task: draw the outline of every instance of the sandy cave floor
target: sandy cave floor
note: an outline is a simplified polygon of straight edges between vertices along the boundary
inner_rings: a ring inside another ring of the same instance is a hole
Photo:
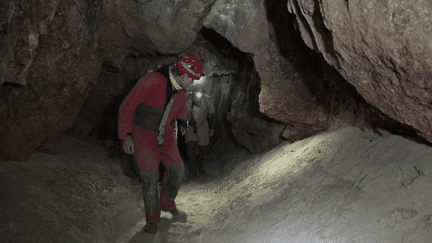
[[[117,161],[106,156],[106,149],[99,145],[86,143],[66,137],[59,146],[57,155],[36,154],[27,162],[9,162],[0,164],[1,195],[6,195],[0,206],[0,242],[190,242],[351,242],[432,242],[432,148],[398,136],[383,137],[354,128],[347,128],[335,132],[325,133],[291,144],[282,144],[267,153],[252,155],[244,152],[221,151],[215,155],[220,159],[209,161],[204,167],[211,175],[183,184],[176,201],[179,208],[188,213],[188,222],[172,222],[170,213],[162,213],[158,234],[150,235],[140,231],[145,223],[141,193],[139,183],[123,175]],[[221,167],[221,160],[227,161],[225,167]]]

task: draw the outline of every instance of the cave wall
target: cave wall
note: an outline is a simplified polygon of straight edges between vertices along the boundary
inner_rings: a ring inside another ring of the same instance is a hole
[[[326,61],[334,67],[359,93],[370,104],[377,108],[387,116],[401,123],[406,124],[416,129],[418,134],[431,142],[432,138],[432,71],[432,46],[430,42],[432,38],[432,3],[428,1],[400,1],[386,0],[382,1],[304,0],[288,0],[287,6],[290,12],[295,14],[302,37],[307,45],[312,49],[322,54]]]
[[[112,112],[139,77],[163,64],[171,63],[180,54],[189,52],[205,60],[206,74],[232,77],[220,79],[220,90],[239,111],[228,109],[219,103],[218,107],[229,114],[226,118],[235,126],[233,132],[250,151],[260,151],[275,143],[279,136],[265,137],[269,130],[277,127],[274,133],[278,134],[281,126],[271,125],[280,122],[286,125],[282,134],[287,140],[294,141],[324,130],[331,130],[350,125],[367,126],[373,123],[386,129],[383,121],[391,119],[414,127],[419,135],[432,142],[431,115],[430,46],[430,4],[423,0],[416,5],[403,1],[385,1],[366,3],[359,1],[290,0],[281,8],[276,0],[109,0],[105,1],[89,0],[37,0],[6,0],[0,2],[0,160],[27,160],[34,151],[51,152],[66,131],[79,137],[99,136],[104,128],[107,116],[114,116]],[[227,53],[214,54],[221,51],[198,33],[203,26],[216,31],[242,52],[250,54],[260,83],[258,99],[241,100],[258,90],[250,77],[239,81],[229,75],[241,71]],[[259,110],[252,113],[257,117],[244,122],[239,117],[252,112],[241,113],[246,104],[258,102]],[[301,49],[295,37],[300,34],[303,42],[310,50]],[[246,87],[247,93],[232,93],[240,87]],[[287,28],[295,20],[298,30]],[[347,80],[353,87],[344,86]],[[241,83],[248,79],[252,84]]]
[[[125,64],[126,57],[131,55],[138,56],[164,54],[170,53],[177,54],[187,49],[193,42],[212,1],[184,0],[142,1],[128,0],[121,1],[113,0],[102,1],[94,0],[85,1],[81,0],[40,0],[36,1],[18,0],[6,0],[0,2],[0,125],[0,160],[27,160],[34,151],[51,152],[58,143],[66,130],[72,127],[80,113],[81,108],[98,82],[115,82],[118,89],[122,90],[127,83],[118,74]],[[89,129],[87,124],[82,122],[81,126],[84,133]],[[112,73],[113,77],[107,77],[106,72]],[[91,109],[98,109],[95,104]]]
[[[25,160],[36,150],[45,152],[53,149],[61,139],[63,131],[73,124],[82,103],[88,96],[91,86],[95,84],[100,69],[97,50],[91,47],[92,43],[91,38],[88,34],[90,23],[86,20],[92,17],[83,18],[84,14],[79,6],[66,1],[1,1],[1,25],[3,30],[0,35],[1,49],[0,56],[2,68],[0,74],[1,94],[0,111],[0,158],[4,160],[10,159]]]
[[[256,69],[259,74],[261,81],[261,90],[259,96],[259,103],[260,111],[269,117],[290,125],[291,130],[289,134],[308,133],[313,134],[325,129],[327,117],[327,110],[317,102],[316,97],[311,92],[307,84],[315,84],[319,85],[322,82],[318,78],[312,75],[303,75],[293,63],[292,61],[283,57],[278,46],[277,39],[273,27],[268,21],[266,10],[265,2],[262,0],[257,1],[253,0],[228,1],[220,0],[215,3],[210,12],[204,21],[204,26],[208,28],[212,28],[225,37],[236,47],[244,52],[252,54]]]

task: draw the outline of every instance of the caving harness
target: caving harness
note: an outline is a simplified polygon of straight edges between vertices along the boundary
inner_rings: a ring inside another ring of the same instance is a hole
[[[164,109],[160,109],[155,107],[149,107],[141,104],[137,107],[135,115],[134,123],[140,127],[140,128],[150,130],[158,133],[157,137],[156,137],[159,147],[163,147],[164,143],[163,137],[165,133],[165,126],[167,122],[169,114],[175,99],[177,93],[177,89],[173,89],[173,84],[170,79],[169,66],[164,66],[157,70],[161,75],[165,77],[167,81],[166,88],[166,99]]]
[[[163,137],[165,133],[165,127],[174,101],[179,90],[184,89],[186,90],[188,86],[182,83],[177,82],[172,75],[169,66],[164,66],[157,70],[167,80],[166,91],[166,99],[164,109],[162,109],[140,105],[137,107],[135,116],[134,123],[143,129],[147,129],[158,133],[156,138],[159,147],[164,147],[164,141]],[[177,70],[181,73],[186,73],[192,80],[200,78],[203,72],[203,67],[201,62],[197,57],[190,55],[182,57],[176,65]],[[187,126],[187,121],[180,123],[184,126]]]

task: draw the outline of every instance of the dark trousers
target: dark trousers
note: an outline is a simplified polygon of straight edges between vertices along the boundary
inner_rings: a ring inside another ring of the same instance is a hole
[[[189,172],[191,177],[197,176],[198,173],[202,173],[201,174],[205,173],[203,167],[203,162],[204,158],[207,154],[208,146],[201,146],[196,142],[188,142],[187,144],[186,142],[188,160],[187,164]]]

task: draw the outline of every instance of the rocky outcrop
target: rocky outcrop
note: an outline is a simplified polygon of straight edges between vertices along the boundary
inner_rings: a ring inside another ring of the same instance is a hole
[[[111,0],[104,3],[104,12],[108,15],[113,17],[111,23],[119,22],[125,35],[131,39],[131,47],[141,54],[156,53],[168,54],[179,53],[188,48],[193,42],[197,34],[201,28],[203,19],[209,11],[210,0],[186,0],[182,1],[174,0],[162,0],[158,1],[146,0],[129,0],[119,1]]]
[[[82,106],[98,82],[104,83],[114,81],[114,87],[121,89],[125,84],[118,74],[125,64],[126,57],[172,53],[177,54],[187,49],[193,42],[202,25],[203,18],[209,10],[210,1],[189,0],[139,1],[132,0],[118,1],[111,0],[105,1],[91,0],[87,1],[71,0],[66,1],[50,0],[42,0],[35,2],[23,0],[7,0],[0,3],[0,83],[1,94],[0,111],[0,160],[27,160],[34,151],[50,152],[57,145],[65,130],[73,126]],[[79,131],[86,133],[90,128],[86,122],[78,122]],[[107,95],[115,95],[119,90],[115,90]],[[92,109],[101,109],[96,104]],[[113,73],[112,77],[106,73]]]
[[[414,2],[406,1],[347,1],[309,0],[303,1],[289,0],[287,5],[290,12],[295,14],[304,42],[312,49],[321,53],[327,62],[337,69],[346,80],[353,85],[366,101],[377,108],[392,119],[408,125],[416,129],[418,134],[431,142],[432,138],[432,87],[431,83],[432,53],[432,45],[428,42],[432,39],[431,24],[432,5],[427,1]]]
[[[385,129],[381,122],[391,119],[409,125],[427,140],[432,141],[430,68],[432,63],[429,57],[432,47],[428,44],[431,5],[422,0],[418,6],[403,2],[358,3],[342,1],[314,0],[299,1],[289,0],[282,8],[278,1],[226,0],[124,0],[90,1],[72,0],[65,1],[51,0],[28,1],[24,0],[7,0],[0,3],[0,160],[27,160],[34,151],[51,152],[65,132],[78,137],[100,137],[107,117],[115,117],[119,101],[141,76],[162,64],[171,63],[178,55],[186,52],[195,54],[205,61],[205,70],[208,75],[226,76],[242,71],[232,53],[223,53],[230,48],[219,47],[203,33],[213,28],[241,51],[251,55],[259,78],[259,85],[245,93],[233,93],[234,83],[221,82],[218,96],[230,100],[232,106],[240,109],[228,109],[218,102],[220,109],[230,113],[226,118],[235,128],[236,137],[251,151],[261,151],[276,143],[280,135],[269,138],[266,134],[279,134],[282,128],[272,125],[276,120],[287,125],[282,135],[292,142],[323,130],[333,130],[351,125],[365,126],[369,123]],[[259,108],[246,123],[243,119],[250,111],[242,112],[250,103],[241,103],[240,99],[248,99],[256,94]],[[306,52],[294,39],[298,33],[308,48]],[[296,18],[298,30],[285,28]],[[354,86],[341,91],[345,79]],[[353,98],[357,91],[364,100]],[[327,63],[342,75],[335,74]],[[246,82],[243,87],[255,86]],[[271,119],[262,118],[262,113]]]
[[[264,1],[253,1],[249,0],[235,1],[221,1],[216,2],[211,11],[204,21],[204,26],[208,28],[212,28],[225,37],[236,47],[244,52],[252,54],[256,69],[259,74],[261,81],[261,91],[259,95],[259,106],[261,112],[271,118],[275,119],[284,123],[292,125],[293,132],[297,133],[299,132],[303,133],[313,131],[317,132],[325,128],[327,113],[323,107],[318,104],[315,96],[311,93],[307,83],[320,82],[311,77],[305,76],[297,69],[291,61],[283,57],[279,49],[272,25],[267,20],[266,10]]]
[[[3,31],[1,35],[1,61],[5,67],[0,74],[3,83],[1,87],[0,118],[0,159],[5,160],[13,159],[26,161],[35,150],[46,152],[50,151],[57,145],[63,135],[63,131],[72,126],[81,105],[88,96],[91,86],[95,84],[100,68],[97,51],[92,48],[91,36],[88,35],[88,24],[82,16],[82,10],[71,2],[55,1],[40,1],[36,3],[25,1],[3,1],[2,5],[8,10],[6,18],[2,18]]]

